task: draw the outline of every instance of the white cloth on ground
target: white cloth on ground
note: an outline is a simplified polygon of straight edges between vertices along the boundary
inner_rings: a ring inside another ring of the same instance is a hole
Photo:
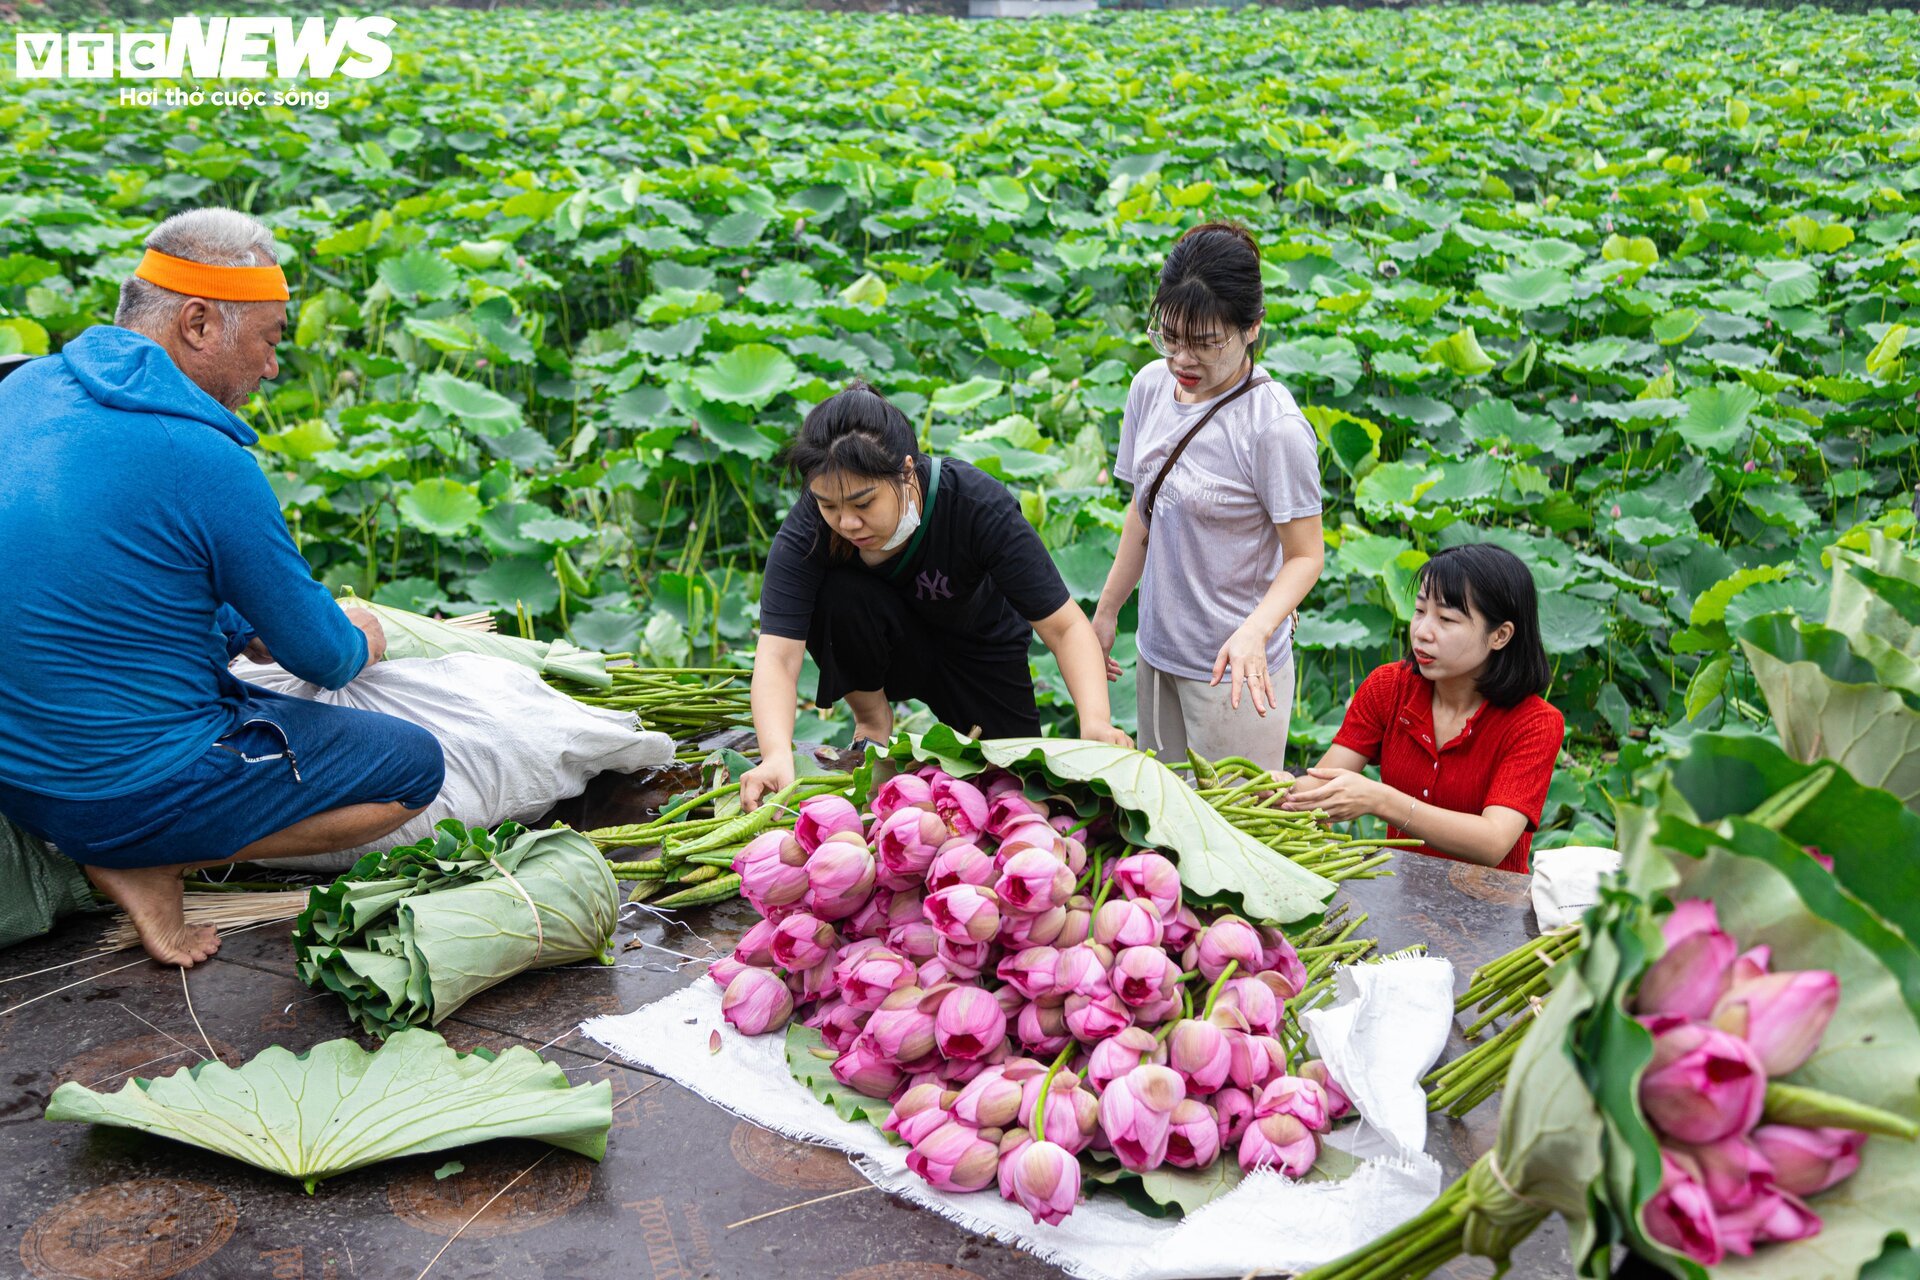
[[[626,772],[671,762],[673,741],[665,734],[641,730],[635,714],[588,707],[548,686],[536,672],[502,658],[458,652],[443,657],[390,659],[373,665],[340,690],[328,690],[302,680],[278,666],[239,660],[231,668],[237,678],[262,688],[300,698],[392,715],[431,731],[442,746],[447,771],[442,789],[433,804],[386,837],[354,850],[265,861],[270,865],[323,872],[345,871],[366,851],[402,846],[430,836],[435,823],[452,817],[476,827],[534,820],[559,801],[581,794],[591,779],[604,772]]]
[[[1403,1153],[1364,1160],[1351,1175],[1337,1180],[1295,1182],[1269,1170],[1249,1176],[1234,1190],[1183,1219],[1148,1219],[1111,1195],[1084,1201],[1058,1226],[1035,1225],[1026,1211],[990,1189],[974,1194],[942,1193],[905,1168],[906,1150],[867,1124],[845,1121],[788,1073],[783,1035],[743,1037],[721,1019],[719,987],[705,979],[630,1013],[592,1018],[581,1031],[634,1064],[666,1077],[751,1122],[791,1138],[844,1150],[875,1186],[953,1220],[967,1230],[1006,1241],[1085,1280],[1154,1280],[1304,1269],[1359,1247],[1424,1209],[1440,1193],[1442,1168],[1424,1149],[1425,1104],[1409,1126],[1399,1112],[1375,1117]],[[1319,1031],[1321,1051],[1337,1050],[1357,1063],[1402,1056],[1397,1072],[1411,1070],[1414,1089],[1425,1068],[1408,1049],[1444,1039],[1452,1017],[1452,967],[1442,960],[1410,959],[1365,966],[1373,975],[1353,988],[1365,1008]],[[1438,983],[1448,994],[1437,1004],[1429,996]],[[721,1050],[712,1052],[709,1037],[718,1032]]]

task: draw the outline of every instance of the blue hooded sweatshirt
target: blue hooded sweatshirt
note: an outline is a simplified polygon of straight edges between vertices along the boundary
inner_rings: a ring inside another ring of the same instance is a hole
[[[289,672],[327,688],[343,687],[367,661],[367,643],[318,581],[290,537],[275,495],[248,449],[258,438],[248,426],[185,376],[159,344],[127,329],[99,325],[0,383],[0,725],[0,783],[67,800],[105,799],[130,793],[174,775],[237,726],[245,687],[226,670],[227,658],[256,633]]]

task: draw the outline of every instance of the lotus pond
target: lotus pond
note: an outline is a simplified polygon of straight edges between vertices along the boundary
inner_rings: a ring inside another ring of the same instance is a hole
[[[1877,15],[1568,5],[1384,10],[1109,12],[1067,22],[981,23],[767,10],[407,13],[395,35],[395,69],[373,82],[331,80],[328,110],[121,107],[110,82],[0,80],[0,350],[44,351],[105,319],[153,221],[190,203],[228,203],[263,216],[291,249],[296,315],[275,381],[249,410],[292,529],[326,582],[408,609],[502,610],[529,632],[668,664],[747,662],[765,545],[792,497],[772,459],[806,409],[857,373],[903,405],[933,448],[970,459],[1016,487],[1076,594],[1090,607],[1110,561],[1126,498],[1107,471],[1130,374],[1150,358],[1141,311],[1162,254],[1185,225],[1215,216],[1244,220],[1266,249],[1270,369],[1291,387],[1323,438],[1330,564],[1302,619],[1298,745],[1325,744],[1358,677],[1398,650],[1418,565],[1455,541],[1497,539],[1531,563],[1577,760],[1557,781],[1546,826],[1608,811],[1600,790],[1691,730],[1765,716],[1729,627],[1783,606],[1821,616],[1824,546],[1864,524],[1908,528],[1915,481],[1920,328],[1920,17]],[[845,735],[844,721],[803,720],[802,734]]]

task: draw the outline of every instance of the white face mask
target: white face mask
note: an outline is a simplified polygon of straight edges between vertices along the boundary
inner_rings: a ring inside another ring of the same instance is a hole
[[[919,509],[910,496],[894,532],[881,548],[882,551],[890,552],[902,546],[914,533],[919,527],[921,520]]]

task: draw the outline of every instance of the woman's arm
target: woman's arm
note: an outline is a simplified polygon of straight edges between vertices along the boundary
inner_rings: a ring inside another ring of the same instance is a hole
[[[1104,656],[1107,678],[1115,681],[1120,674],[1120,667],[1110,656],[1117,637],[1118,615],[1137,588],[1143,574],[1146,554],[1146,527],[1138,515],[1134,502],[1129,500],[1114,562],[1104,585],[1092,619],[1092,626]]]
[[[1229,704],[1237,711],[1243,686],[1247,689],[1257,713],[1263,717],[1274,703],[1267,668],[1267,644],[1274,631],[1298,608],[1324,569],[1325,548],[1321,516],[1316,515],[1275,524],[1283,550],[1283,565],[1259,604],[1219,650],[1213,665],[1211,684],[1217,685],[1230,668],[1233,676]]]
[[[762,761],[740,779],[742,808],[750,811],[758,807],[764,795],[789,787],[795,778],[792,737],[796,716],[799,676],[805,651],[805,641],[763,634],[758,638],[752,675],[750,698],[753,721]]]
[[[1478,814],[1446,809],[1412,797],[1347,765],[1328,763],[1338,756],[1359,760],[1358,753],[1336,746],[1289,791],[1281,807],[1292,811],[1321,810],[1333,821],[1350,821],[1364,814],[1375,816],[1433,848],[1485,866],[1498,866],[1527,828],[1527,815],[1502,805],[1491,805]]]
[[[1112,724],[1101,645],[1083,612],[1071,599],[1052,614],[1032,624],[1034,629],[1055,657],[1079,717],[1080,737],[1130,747],[1131,740]]]

